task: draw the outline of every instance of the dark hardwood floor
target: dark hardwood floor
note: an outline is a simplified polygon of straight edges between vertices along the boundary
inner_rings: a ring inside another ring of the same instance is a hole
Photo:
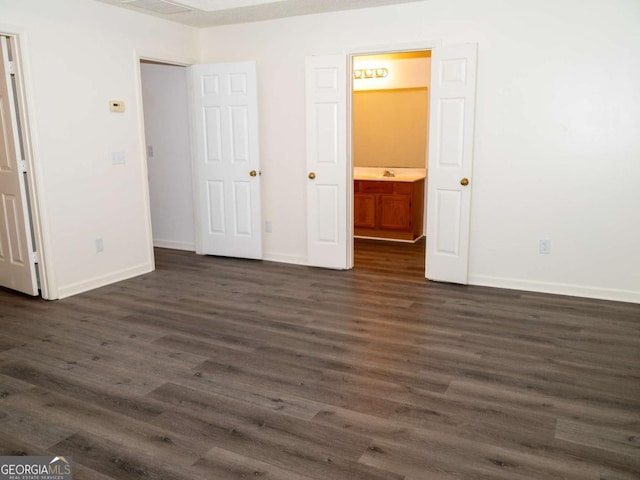
[[[357,480],[526,479],[624,480],[640,478],[640,305],[485,288],[429,283],[424,278],[423,244],[411,245],[358,240],[355,270],[342,272],[266,262],[197,256],[190,253],[158,249],[156,272],[54,303],[0,290],[0,455],[72,455],[76,480],[185,479]]]

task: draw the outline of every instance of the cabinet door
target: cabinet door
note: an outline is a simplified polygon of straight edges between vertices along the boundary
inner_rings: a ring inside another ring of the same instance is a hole
[[[354,196],[354,226],[357,228],[376,228],[376,196],[373,194],[362,194],[356,193]]]
[[[381,194],[379,197],[379,204],[378,213],[379,211],[378,226],[381,229],[390,230],[409,231],[412,229],[411,214],[411,196],[407,195],[387,195]]]

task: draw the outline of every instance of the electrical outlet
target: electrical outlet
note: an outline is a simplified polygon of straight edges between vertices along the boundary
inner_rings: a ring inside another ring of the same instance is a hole
[[[550,254],[551,252],[551,240],[546,240],[543,239],[539,240],[539,253],[542,254]]]
[[[97,238],[95,241],[95,245],[96,253],[99,253],[104,251],[104,246],[103,239],[101,238]]]
[[[147,148],[147,155],[150,159],[151,158],[154,156],[154,150],[152,145],[148,145]]]
[[[268,220],[266,221],[265,222],[265,232],[268,233],[272,233],[272,222]]]

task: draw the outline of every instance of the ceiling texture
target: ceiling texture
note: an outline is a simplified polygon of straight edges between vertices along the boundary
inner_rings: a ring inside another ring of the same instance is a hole
[[[280,18],[335,11],[365,8],[427,0],[96,0],[101,2],[152,15],[172,21],[196,27],[204,27],[252,22]]]

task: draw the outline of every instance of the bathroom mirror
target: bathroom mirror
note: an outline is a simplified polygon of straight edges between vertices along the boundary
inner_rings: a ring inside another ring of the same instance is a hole
[[[428,88],[403,88],[401,89],[369,90],[355,91],[353,97],[353,137],[354,167],[393,167],[426,168],[427,152],[428,104]]]
[[[428,142],[429,92],[431,72],[431,51],[410,51],[382,54],[362,55],[353,58],[354,77],[353,82],[353,150],[354,166],[359,167],[408,168],[427,168]],[[380,70],[385,75],[377,75]]]

